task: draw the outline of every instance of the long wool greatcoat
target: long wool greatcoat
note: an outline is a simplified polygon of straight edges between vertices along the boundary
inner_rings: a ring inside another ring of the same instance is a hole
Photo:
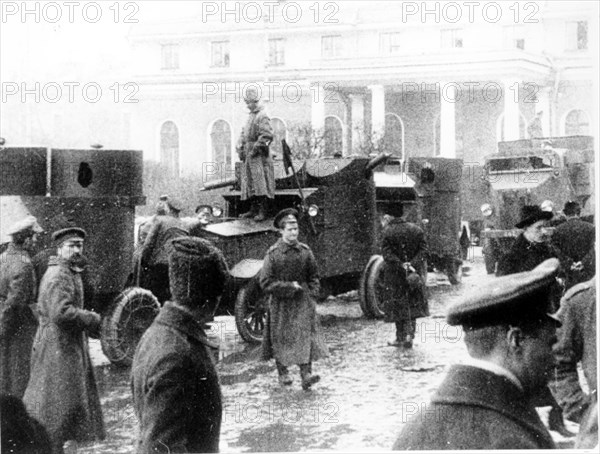
[[[29,378],[31,352],[34,338],[37,327],[37,319],[30,305],[35,304],[37,285],[33,265],[27,252],[19,246],[10,243],[7,250],[0,257],[0,393],[22,398]]]
[[[258,105],[250,114],[238,142],[238,153],[243,163],[241,170],[241,199],[245,200],[255,196],[266,196],[274,199],[275,183],[273,162],[269,150],[269,145],[273,138],[273,132],[268,115],[264,111],[262,106]]]
[[[558,330],[558,341],[553,348],[556,370],[550,385],[553,394],[563,409],[567,419],[580,423],[585,413],[594,402],[597,391],[597,352],[596,319],[596,289],[595,278],[589,281],[579,284],[571,288],[565,295],[561,303],[561,307],[557,315],[563,324]],[[577,365],[580,361],[589,391],[589,395],[584,392],[580,383]]]
[[[424,231],[414,223],[407,222],[400,218],[394,218],[384,229],[382,239],[382,253],[385,262],[384,266],[385,304],[385,322],[403,322],[430,315],[425,290],[426,269],[425,256],[427,252],[427,245]],[[419,288],[409,288],[406,278],[406,272],[402,265],[406,262],[410,262],[423,281]]]
[[[260,284],[264,292],[271,297],[263,342],[263,360],[274,358],[285,366],[308,363],[327,356],[327,348],[320,334],[316,311],[315,299],[320,290],[317,265],[313,253],[306,244],[298,243],[291,245],[280,239],[266,254],[260,277]],[[302,287],[302,291],[297,291],[292,284],[296,280]]]
[[[48,267],[40,285],[38,301],[39,325],[35,338],[31,364],[31,376],[23,399],[29,413],[44,425],[53,441],[58,444],[66,440],[91,441],[104,438],[104,429],[99,397],[88,349],[88,333],[97,335],[100,325],[100,315],[83,309],[83,289],[80,273],[71,269],[68,262],[57,257],[51,257]]]
[[[172,452],[218,452],[222,411],[222,399],[217,373],[208,349],[217,347],[207,339],[202,326],[191,314],[171,302],[167,302],[153,323],[144,334],[136,350],[132,368],[132,389],[134,409],[140,424],[140,433],[137,449],[137,453]]]
[[[506,378],[483,369],[466,365],[456,365],[449,370],[448,374],[432,398],[430,403],[424,404],[405,405],[402,410],[403,418],[411,416],[393,446],[394,450],[468,450],[497,449],[555,449],[553,440],[540,419],[534,407],[528,404],[526,397],[518,387]]]

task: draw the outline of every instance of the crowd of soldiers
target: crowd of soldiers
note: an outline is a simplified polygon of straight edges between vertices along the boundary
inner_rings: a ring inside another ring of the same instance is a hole
[[[448,309],[447,323],[462,326],[470,361],[450,368],[426,411],[436,413],[433,419],[419,413],[404,426],[393,449],[496,449],[555,448],[552,438],[534,407],[552,405],[551,429],[564,431],[563,416],[581,424],[579,447],[597,446],[595,269],[587,254],[594,254],[594,235],[584,255],[579,250],[591,231],[565,209],[566,221],[557,227],[551,244],[546,231],[553,215],[536,206],[526,206],[517,227],[524,229],[510,252],[499,260],[496,277]],[[31,216],[10,228],[11,245],[0,257],[0,330],[3,451],[52,452],[74,451],[77,443],[105,437],[101,408],[88,349],[88,337],[99,337],[101,318],[97,313],[84,309],[84,245],[87,233],[75,225],[52,233],[54,247],[40,277],[29,254],[41,228]],[[206,334],[207,322],[212,319],[229,275],[223,253],[208,241],[191,234],[179,218],[180,203],[166,196],[158,205],[157,215],[143,227],[135,259],[149,287],[162,303],[160,312],[137,346],[131,370],[132,399],[139,426],[137,452],[215,452],[219,450],[222,410],[221,389],[211,350],[216,347]],[[321,378],[313,372],[313,362],[329,354],[320,332],[315,300],[319,292],[318,264],[310,248],[298,240],[300,213],[291,207],[278,213],[273,222],[282,237],[267,251],[258,282],[269,298],[262,352],[265,360],[275,359],[280,387],[293,386],[290,367],[299,366],[301,388],[308,392]],[[382,235],[386,321],[396,323],[396,338],[389,344],[397,348],[412,349],[416,318],[429,315],[424,277],[427,246],[422,228],[405,220],[398,209],[389,206]],[[272,196],[269,120],[253,95],[245,97],[251,115],[240,142],[243,152],[242,195],[253,207],[244,216],[258,222],[265,220],[265,200]],[[210,222],[210,206],[198,206],[198,230]],[[577,366],[581,361],[590,392],[584,392],[577,377]],[[558,278],[566,282],[569,290],[563,295]],[[570,249],[567,244],[575,238],[579,248]]]

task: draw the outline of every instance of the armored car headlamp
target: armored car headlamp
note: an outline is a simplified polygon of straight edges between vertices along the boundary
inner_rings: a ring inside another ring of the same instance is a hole
[[[220,217],[223,213],[223,209],[217,204],[216,204],[212,206],[212,210],[213,216],[218,217]]]
[[[491,205],[487,203],[481,206],[480,209],[483,215],[483,216],[487,217],[491,215],[493,211]]]
[[[319,208],[318,206],[313,204],[309,206],[308,211],[309,216],[313,217],[317,216],[318,212],[319,212]]]

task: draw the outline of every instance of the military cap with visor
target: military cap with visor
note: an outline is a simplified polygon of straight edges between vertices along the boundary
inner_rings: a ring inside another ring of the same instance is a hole
[[[447,312],[447,322],[451,325],[461,325],[469,327],[481,327],[515,323],[515,324],[540,322],[548,320],[560,327],[560,321],[554,316],[549,313],[551,296],[556,284],[556,279],[559,269],[559,261],[554,257],[543,262],[531,271],[517,273],[496,278],[471,292],[461,301],[451,306]]]
[[[207,211],[211,213],[212,215],[213,211],[213,207],[210,205],[205,204],[201,204],[196,207],[195,212],[197,214],[201,211]]]
[[[292,208],[286,208],[288,209],[281,210],[275,217],[273,224],[277,229],[283,228],[283,223],[288,222],[298,222],[299,213],[296,209]]]
[[[84,229],[77,227],[70,227],[62,229],[53,232],[52,236],[52,240],[56,245],[60,245],[66,241],[74,238],[84,240],[86,236],[86,233]]]

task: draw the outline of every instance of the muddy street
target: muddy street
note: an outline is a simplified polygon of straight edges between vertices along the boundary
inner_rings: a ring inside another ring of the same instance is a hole
[[[466,350],[462,341],[460,329],[446,325],[444,319],[444,309],[470,288],[492,278],[486,275],[481,257],[476,255],[473,261],[468,261],[462,284],[452,287],[441,273],[431,273],[428,278],[431,316],[418,320],[414,349],[407,351],[386,345],[394,336],[394,326],[378,320],[365,319],[360,309],[356,292],[330,298],[318,308],[330,356],[314,364],[314,372],[321,374],[321,381],[309,393],[301,390],[298,368],[291,370],[294,380],[292,387],[284,388],[279,386],[274,362],[259,361],[260,347],[243,343],[236,334],[233,317],[218,317],[215,329],[222,342],[218,369],[222,387],[224,407],[220,448],[221,452],[276,451],[378,451],[390,449],[403,424],[418,408],[427,404],[429,397],[443,377],[446,366],[466,359]],[[108,436],[104,442],[82,447],[82,453],[127,453],[133,451],[137,428],[137,421],[133,412],[128,371],[105,365],[97,368],[98,379]]]

